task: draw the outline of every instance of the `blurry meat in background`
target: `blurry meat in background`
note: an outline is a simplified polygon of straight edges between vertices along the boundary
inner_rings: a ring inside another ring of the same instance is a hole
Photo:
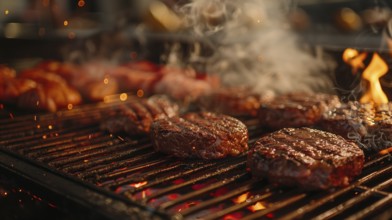
[[[179,101],[188,104],[223,87],[243,87],[262,96],[266,93],[311,92],[337,93],[345,99],[359,99],[363,89],[359,86],[363,69],[352,75],[351,66],[341,60],[342,51],[348,47],[356,48],[361,52],[370,51],[387,51],[385,30],[391,14],[390,5],[383,1],[339,1],[327,2],[301,0],[295,1],[250,1],[218,0],[160,1],[156,0],[142,1],[97,1],[81,0],[65,2],[54,0],[26,1],[19,0],[0,4],[0,18],[2,31],[0,61],[16,70],[18,82],[32,77],[19,76],[21,72],[38,71],[53,74],[64,79],[66,85],[80,94],[65,98],[67,105],[59,104],[60,108],[69,108],[80,103],[101,101],[109,95],[127,93],[139,96],[147,96],[157,93],[164,93]],[[390,74],[385,74],[380,80],[384,87],[388,87]],[[390,58],[381,54],[388,64]],[[367,59],[363,62],[368,65],[371,60]],[[44,107],[53,111],[54,107]],[[84,100],[78,101],[77,95]]]

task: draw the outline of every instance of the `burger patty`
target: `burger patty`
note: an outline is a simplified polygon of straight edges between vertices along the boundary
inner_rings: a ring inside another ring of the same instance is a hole
[[[243,88],[235,87],[233,88],[221,88],[199,98],[198,103],[203,110],[215,112],[229,115],[234,116],[256,116],[261,103],[267,102],[272,100],[273,96],[273,92],[267,92],[264,94],[252,93],[249,89]]]
[[[349,140],[357,142],[362,149],[368,151],[377,151],[392,146],[392,104],[390,103],[377,106],[370,104],[363,104],[356,102],[349,102],[337,108],[325,112],[318,126],[323,130],[340,135]]]
[[[181,117],[175,117],[158,120],[154,122],[151,128],[151,134],[154,148],[158,151],[178,157],[183,158],[191,158],[214,159],[223,158],[227,156],[236,156],[244,152],[248,149],[248,131],[246,126],[240,121],[230,116],[206,112],[199,113],[190,113],[186,114]]]
[[[106,114],[111,115],[108,119],[102,122],[100,128],[109,132],[114,133],[124,132],[130,135],[134,135],[149,134],[151,125],[154,120],[166,118],[171,117],[178,115],[179,111],[178,105],[172,102],[164,96],[154,96],[147,99],[139,99],[130,101],[123,104],[113,111]]]
[[[356,144],[352,143],[337,135],[319,130],[308,128],[285,128],[272,133],[257,140],[248,155],[248,166],[253,176],[257,178],[268,178],[269,181],[278,185],[289,186],[297,186],[306,190],[326,189],[332,187],[346,186],[354,177],[360,174],[364,163],[364,153]]]
[[[294,127],[311,126],[317,123],[321,119],[324,112],[340,105],[340,102],[337,96],[325,94],[312,94],[292,93],[275,97],[272,101],[260,105],[259,113],[259,118],[261,125],[274,129],[279,129],[287,127]]]

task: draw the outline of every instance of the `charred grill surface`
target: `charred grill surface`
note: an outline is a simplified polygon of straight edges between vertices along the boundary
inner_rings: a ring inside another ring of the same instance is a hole
[[[155,152],[149,138],[134,138],[112,135],[99,130],[99,123],[106,115],[100,114],[119,107],[119,102],[82,107],[54,114],[46,114],[19,116],[4,114],[9,119],[0,119],[0,156],[13,155],[15,161],[0,160],[0,165],[16,171],[20,174],[32,176],[49,187],[64,193],[68,199],[73,195],[80,195],[79,200],[103,211],[109,210],[108,216],[119,219],[116,214],[124,212],[128,217],[123,219],[169,219],[259,219],[268,218],[291,219],[365,219],[376,216],[391,216],[392,193],[391,195],[392,177],[391,157],[387,150],[367,157],[362,173],[348,186],[330,191],[305,192],[294,188],[279,188],[270,184],[264,180],[255,180],[250,173],[246,172],[246,156],[215,160],[182,160]],[[249,126],[250,145],[263,134],[258,127]],[[91,198],[90,194],[83,194],[87,188],[102,196]],[[67,186],[71,183],[79,186],[79,191]],[[120,206],[119,201],[125,202],[129,207]],[[27,164],[20,163],[27,160]],[[33,167],[36,171],[32,172]]]
[[[240,121],[232,117],[224,115],[219,115],[208,112],[202,112],[200,113],[190,113],[186,114],[181,117],[176,117],[165,119],[155,121],[152,126],[151,132],[154,148],[158,151],[162,152],[182,158],[191,158],[214,159],[223,158],[227,156],[236,156],[245,152],[248,148],[248,131],[246,126]]]
[[[364,155],[361,149],[353,143],[347,141],[341,137],[330,133],[308,128],[285,128],[263,137],[256,141],[253,148],[249,154],[248,160],[248,164],[252,174],[256,177],[268,178],[270,182],[280,185],[291,186],[298,186],[306,190],[323,189],[340,186],[347,186],[354,177],[361,173],[364,161]]]

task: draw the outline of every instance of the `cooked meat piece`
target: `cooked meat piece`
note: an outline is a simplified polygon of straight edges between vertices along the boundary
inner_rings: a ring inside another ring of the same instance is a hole
[[[190,77],[184,74],[180,73],[166,73],[163,77],[156,85],[154,88],[154,92],[160,94],[165,94],[171,97],[176,100],[183,102],[184,104],[188,104],[194,101],[201,96],[210,93],[212,87],[210,83],[206,80],[202,80]]]
[[[178,105],[172,102],[164,96],[154,96],[147,99],[135,99],[125,103],[121,105],[113,112],[109,112],[110,117],[108,119],[101,123],[101,129],[106,130],[112,133],[124,132],[130,135],[137,135],[146,134],[150,132],[150,128],[153,121],[160,119],[171,117],[178,115]]]
[[[126,66],[120,66],[109,70],[109,75],[115,79],[116,79],[119,85],[119,90],[122,92],[136,92],[139,90],[143,90],[144,94],[153,94],[153,88],[157,82],[162,78],[161,74],[157,72],[147,71],[140,70],[131,68]]]
[[[24,79],[16,78],[16,71],[13,69],[6,66],[0,65],[0,101],[3,101],[9,103],[16,103],[17,98],[23,93],[31,89],[36,87],[38,85],[33,81],[28,79]]]
[[[244,152],[248,149],[248,134],[247,127],[240,121],[232,117],[224,115],[219,115],[208,112],[190,113],[186,114],[182,117],[176,117],[165,119],[155,121],[151,128],[151,132],[154,148],[158,151],[178,157],[183,158],[191,158],[214,159],[223,158],[227,156],[236,156]]]
[[[107,71],[108,67],[101,63],[95,62],[90,63],[86,63],[81,66],[76,65],[71,63],[54,61],[48,61],[40,63],[37,67],[37,69],[48,71],[60,76],[65,79],[67,83],[78,90],[86,101],[102,101],[107,96],[117,94],[119,90],[117,81],[112,77],[108,76]]]
[[[321,118],[323,113],[330,109],[340,105],[340,102],[337,96],[325,94],[311,94],[294,93],[277,96],[270,102],[261,104],[259,111],[259,118],[262,125],[274,129],[278,129],[286,127],[294,127],[311,126],[318,122]]]
[[[349,102],[338,108],[333,109],[326,112],[319,124],[319,127],[323,130],[340,135],[345,138],[356,142],[363,150],[370,151],[377,151],[392,146],[392,104],[390,103],[375,107],[373,104],[362,104],[358,102]]]
[[[205,96],[201,96],[198,102],[202,109],[208,111],[225,114],[233,116],[256,116],[259,109],[261,103],[267,102],[272,100],[273,96],[273,92],[267,92],[264,94],[259,94],[251,92],[250,88],[236,87],[230,88],[224,88],[218,89]]]
[[[352,143],[337,135],[319,130],[303,127],[305,128],[285,128],[267,135],[257,140],[248,155],[248,166],[252,174],[256,178],[267,178],[271,182],[278,185],[289,186],[296,186],[306,190],[329,189],[327,188],[345,186],[356,176],[360,174],[364,163],[364,153],[356,144]]]
[[[61,109],[68,107],[70,105],[74,106],[81,103],[81,97],[79,93],[75,90],[65,85],[56,83],[49,83],[47,84],[38,84],[37,87],[31,89],[21,94],[18,99],[18,106],[21,108],[25,108],[33,110],[54,112]]]
[[[3,83],[3,79],[4,80],[11,78],[14,78],[16,75],[16,71],[13,69],[9,67],[4,65],[0,65],[0,83]]]
[[[36,69],[26,71],[20,74],[20,78],[25,79],[29,79],[35,81],[38,85],[36,87],[25,92],[20,95],[18,102],[19,107],[24,108],[28,108],[34,110],[47,110],[53,112],[66,107],[70,104],[75,105],[81,104],[82,100],[79,92],[69,86],[65,80],[59,75],[41,70]]]

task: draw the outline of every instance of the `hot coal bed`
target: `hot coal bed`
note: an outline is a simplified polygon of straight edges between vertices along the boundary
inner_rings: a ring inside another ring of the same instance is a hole
[[[131,138],[125,135],[113,135],[100,130],[97,123],[105,116],[104,112],[123,104],[123,100],[75,108],[70,110],[46,114],[37,114],[17,116],[8,111],[5,118],[1,119],[1,153],[2,185],[1,198],[10,202],[4,212],[14,212],[10,219],[18,218],[39,219],[43,213],[51,215],[56,219],[78,218],[83,219],[248,219],[287,219],[302,218],[339,219],[346,217],[354,219],[385,218],[391,215],[392,194],[391,190],[392,170],[390,153],[386,150],[367,155],[363,171],[349,186],[325,191],[306,192],[298,189],[277,187],[264,180],[254,180],[246,167],[246,155],[233,158],[209,161],[199,160],[183,160],[155,152],[148,138]],[[251,120],[244,120],[249,129],[250,144],[266,132]],[[29,206],[35,209],[29,211]]]

